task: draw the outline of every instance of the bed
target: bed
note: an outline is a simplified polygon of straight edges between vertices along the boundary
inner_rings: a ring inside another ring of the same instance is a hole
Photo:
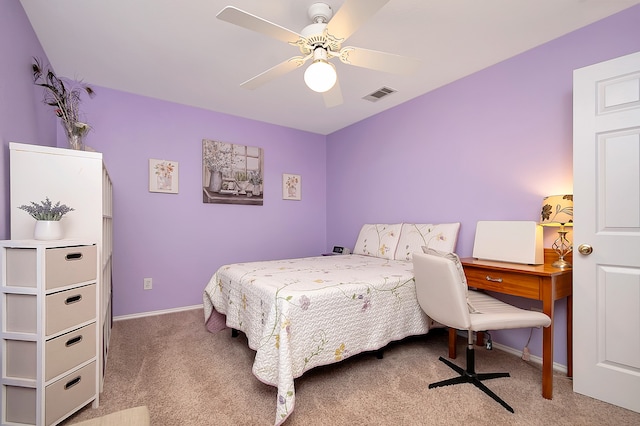
[[[262,382],[278,388],[275,425],[283,423],[293,410],[295,403],[294,379],[316,366],[334,363],[363,352],[381,349],[389,343],[409,336],[426,334],[435,324],[423,313],[416,300],[411,254],[426,247],[444,251],[454,251],[460,224],[367,224],[362,227],[351,255],[322,256],[224,265],[213,274],[203,293],[205,323],[212,333],[227,327],[244,332],[250,348],[256,351],[252,372]]]

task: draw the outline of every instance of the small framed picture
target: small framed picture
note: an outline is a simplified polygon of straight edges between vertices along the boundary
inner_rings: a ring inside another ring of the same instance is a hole
[[[174,193],[178,193],[179,178],[178,177],[178,163],[174,161],[151,159],[149,161],[149,192]]]
[[[283,174],[283,199],[288,200],[301,200],[301,176],[293,174]]]

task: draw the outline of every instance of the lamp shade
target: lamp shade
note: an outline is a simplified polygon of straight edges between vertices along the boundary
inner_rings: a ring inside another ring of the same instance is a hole
[[[573,226],[573,194],[567,195],[555,195],[546,197],[543,199],[541,213],[541,219],[540,224],[546,226],[558,226],[562,225],[569,226]]]
[[[328,91],[335,85],[337,78],[336,70],[332,64],[322,59],[314,61],[306,70],[304,74],[304,80],[307,86],[313,91],[321,93]]]

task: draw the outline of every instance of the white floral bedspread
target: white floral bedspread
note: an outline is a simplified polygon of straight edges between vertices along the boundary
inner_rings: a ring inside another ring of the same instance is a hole
[[[360,255],[328,256],[234,264],[221,267],[212,277],[203,294],[205,321],[216,318],[209,317],[226,315],[226,326],[245,332],[250,347],[257,352],[252,369],[255,376],[263,382],[277,387],[278,391],[275,425],[282,424],[293,410],[295,402],[294,379],[313,367],[338,362],[350,356],[366,351],[380,349],[390,342],[409,336],[427,333],[431,322],[421,309],[417,302],[411,261],[400,261]]]

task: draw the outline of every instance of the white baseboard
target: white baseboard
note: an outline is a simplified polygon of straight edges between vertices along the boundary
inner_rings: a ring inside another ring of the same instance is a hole
[[[497,343],[493,342],[493,348],[495,348],[512,354],[521,357],[522,355],[522,350],[516,349]],[[566,375],[568,371],[567,366],[554,362],[553,367],[554,371],[562,373]],[[537,364],[541,366],[542,364],[542,358],[534,355],[529,355],[529,361],[525,361],[532,363]]]
[[[203,309],[203,305],[202,304],[198,305],[195,305],[170,309],[154,311],[140,313],[127,315],[117,316],[113,317],[113,321],[116,321],[132,319],[145,317],[165,314],[197,309]]]

